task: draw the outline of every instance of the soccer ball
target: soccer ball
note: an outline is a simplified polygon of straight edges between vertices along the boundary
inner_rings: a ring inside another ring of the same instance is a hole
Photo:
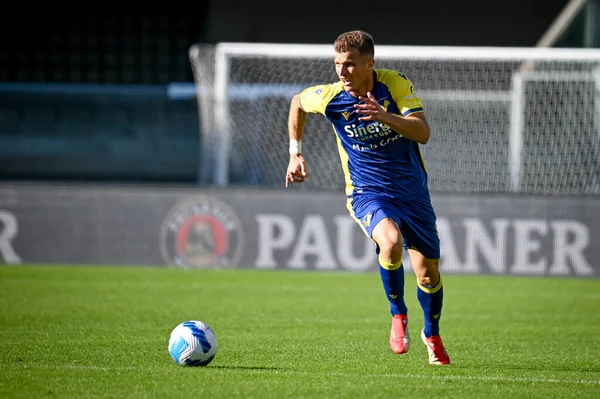
[[[168,350],[171,357],[179,366],[206,366],[214,359],[218,347],[216,335],[210,327],[201,321],[192,320],[183,322],[175,327],[170,336],[168,346]]]

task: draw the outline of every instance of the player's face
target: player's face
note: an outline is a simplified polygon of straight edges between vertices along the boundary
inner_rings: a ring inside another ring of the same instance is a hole
[[[364,96],[371,88],[372,78],[372,73],[374,62],[372,57],[366,54],[360,55],[357,49],[351,52],[336,53],[334,61],[337,75],[342,82],[346,91],[353,92]]]

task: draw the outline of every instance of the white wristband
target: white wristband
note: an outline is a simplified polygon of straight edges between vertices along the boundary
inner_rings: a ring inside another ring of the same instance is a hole
[[[301,154],[302,152],[302,140],[290,139],[289,149],[289,153],[292,154]]]

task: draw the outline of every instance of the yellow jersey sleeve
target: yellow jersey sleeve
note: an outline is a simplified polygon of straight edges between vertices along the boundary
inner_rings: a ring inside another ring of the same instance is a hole
[[[307,113],[319,113],[324,115],[328,104],[338,93],[344,89],[340,82],[331,84],[314,86],[306,88],[300,93],[299,102],[300,107]]]
[[[403,74],[395,71],[386,71],[378,71],[380,81],[387,85],[394,101],[396,102],[397,106],[401,113],[405,117],[418,112],[424,112],[424,108],[421,100],[418,96],[415,88],[412,82]]]

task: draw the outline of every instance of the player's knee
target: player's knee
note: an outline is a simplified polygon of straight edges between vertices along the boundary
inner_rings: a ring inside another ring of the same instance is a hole
[[[397,243],[393,243],[388,241],[384,245],[380,245],[380,256],[386,259],[390,260],[394,263],[402,258],[402,245]]]
[[[429,287],[437,285],[439,278],[439,273],[438,268],[439,260],[428,260],[423,263],[423,267],[415,268],[417,280],[418,284],[422,286]]]
[[[434,279],[433,276],[422,275],[418,275],[417,278],[418,284],[425,287],[432,287],[436,285],[437,283],[437,278]]]
[[[389,259],[396,261],[402,258],[402,253],[403,248],[402,243],[402,237],[399,233],[391,232],[387,234],[380,238],[378,243],[380,250],[380,256]]]
[[[378,223],[373,232],[373,239],[377,242],[379,249],[379,255],[387,262],[394,263],[401,262],[403,246],[403,238],[398,226],[394,221],[388,218],[384,218],[380,223]]]

